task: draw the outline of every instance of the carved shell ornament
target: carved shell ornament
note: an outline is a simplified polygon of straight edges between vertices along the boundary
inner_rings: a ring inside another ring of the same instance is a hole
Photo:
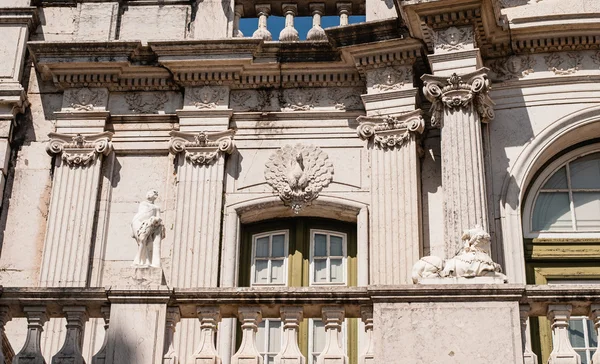
[[[267,183],[272,186],[286,206],[290,206],[296,214],[304,207],[317,198],[322,189],[330,184],[333,178],[333,166],[326,153],[316,146],[296,144],[295,146],[287,145],[273,153],[265,166],[265,178]]]

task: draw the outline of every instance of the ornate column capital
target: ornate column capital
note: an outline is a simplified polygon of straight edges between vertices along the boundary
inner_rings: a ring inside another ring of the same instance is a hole
[[[416,132],[420,134],[424,131],[425,123],[421,114],[421,110],[419,109],[394,116],[371,117],[365,116],[360,116],[356,119],[360,124],[357,129],[357,133],[361,139],[366,140],[372,139],[374,144],[383,149],[388,149],[399,148],[405,145]]]
[[[424,75],[420,78],[424,81],[424,87],[423,91],[425,96],[432,104],[431,111],[432,115],[431,122],[433,126],[443,127],[442,119],[445,108],[450,109],[459,109],[468,107],[472,102],[482,121],[486,123],[494,119],[494,113],[493,109],[494,103],[489,96],[489,91],[491,88],[491,82],[487,76],[489,69],[484,67],[477,70],[477,71],[461,75],[460,76],[455,73],[448,77],[428,75]]]
[[[235,148],[233,137],[236,130],[230,129],[224,132],[206,133],[208,132],[188,133],[173,131],[170,133],[171,137],[169,144],[169,150],[174,154],[185,152],[185,158],[193,164],[198,165],[209,165],[215,162],[219,157],[223,153],[231,154]]]
[[[45,150],[51,155],[56,154],[61,154],[62,160],[72,167],[85,167],[92,164],[96,160],[99,155],[107,155],[111,152],[113,148],[111,141],[113,133],[109,132],[98,133],[100,134],[88,135],[82,135],[80,134],[74,135],[55,133],[49,133],[50,140]]]

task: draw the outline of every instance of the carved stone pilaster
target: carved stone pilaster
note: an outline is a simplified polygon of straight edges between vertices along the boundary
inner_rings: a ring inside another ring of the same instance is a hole
[[[424,75],[420,78],[424,81],[424,96],[432,103],[431,112],[432,115],[431,120],[432,126],[443,127],[444,115],[445,111],[457,111],[466,109],[473,105],[483,123],[494,119],[493,102],[489,96],[489,92],[491,83],[487,76],[489,69],[485,68],[481,68],[477,71],[459,76],[455,73],[449,77],[445,77],[429,75]]]
[[[590,310],[589,316],[592,321],[594,325],[594,330],[596,331],[597,337],[600,337],[600,304],[592,304]],[[592,364],[600,363],[600,346],[598,346],[595,352],[592,357]]]
[[[180,319],[180,310],[178,306],[168,307],[166,314],[165,336],[164,351],[163,360],[163,364],[177,364],[179,363],[177,355],[174,346],[174,334],[176,330],[176,326]]]
[[[538,359],[536,354],[531,350],[528,340],[529,335],[528,331],[529,315],[530,305],[520,305],[520,310],[521,332],[523,352],[524,364],[538,364]]]
[[[47,146],[46,150],[51,155],[56,154],[60,154],[63,161],[68,165],[72,167],[86,167],[91,165],[97,159],[99,155],[108,155],[113,149],[111,141],[112,134],[110,131],[93,135],[85,135],[78,134],[74,136],[65,134],[53,133],[49,133],[50,141]]]
[[[216,350],[214,338],[218,323],[221,321],[221,316],[219,306],[197,306],[197,314],[201,327],[201,335],[199,347],[196,351],[187,362],[193,363],[212,364],[221,364],[221,359]]]
[[[375,364],[374,353],[374,348],[373,325],[373,308],[365,306],[361,308],[361,319],[365,325],[366,339],[367,342],[366,347],[364,354],[360,356],[359,360],[359,364]]]
[[[241,307],[238,311],[238,318],[241,322],[242,334],[242,342],[239,349],[231,359],[231,364],[263,364],[263,359],[258,350],[256,344],[256,334],[258,326],[262,319],[262,315],[260,307],[254,307],[250,306],[248,307]]]
[[[570,342],[568,328],[572,308],[571,305],[549,305],[547,316],[551,323],[553,348],[548,360],[548,364],[581,364],[581,358],[577,352],[573,348]]]
[[[110,322],[110,306],[104,306],[100,309],[103,317],[104,323],[105,334],[102,346],[96,354],[92,357],[91,364],[105,364],[106,360],[106,354],[108,337],[108,333]]]
[[[0,306],[0,339],[1,341],[5,332],[5,326],[7,322],[11,320],[11,316],[9,307],[5,306]],[[5,363],[5,354],[3,351],[3,345],[0,344],[0,363]]]
[[[424,131],[425,123],[421,115],[421,110],[419,109],[396,116],[372,117],[360,116],[356,119],[360,124],[357,129],[358,134],[361,139],[366,140],[372,139],[374,144],[381,149],[388,149],[399,148],[403,146],[410,140],[414,138],[416,133],[420,134]]]
[[[453,74],[449,77],[426,75],[421,77],[424,82],[424,94],[428,100],[432,102],[432,125],[441,127],[442,181],[444,205],[444,244],[443,251],[438,251],[437,247],[432,247],[434,255],[451,257],[459,250],[463,228],[467,227],[480,226],[484,231],[489,231],[487,201],[482,139],[481,123],[494,119],[493,103],[489,96],[490,82],[487,76],[488,68],[481,68],[476,71],[462,75]]]
[[[66,335],[64,343],[62,347],[57,354],[52,357],[52,364],[60,364],[64,363],[75,364],[86,364],[82,354],[83,331],[88,317],[86,306],[66,306],[62,309],[65,313],[67,322],[66,327]]]
[[[171,137],[169,148],[172,153],[176,154],[181,153],[185,153],[186,160],[196,165],[211,165],[224,153],[231,154],[235,147],[233,140],[233,136],[236,132],[232,129],[223,132],[211,133],[201,132],[196,134],[173,131],[170,133]]]
[[[302,364],[306,363],[306,359],[302,354],[298,346],[298,335],[299,325],[303,317],[303,308],[300,306],[288,306],[280,308],[280,312],[281,318],[283,322],[283,337],[284,335],[283,346],[280,352],[275,356],[274,361],[275,364]]]
[[[339,333],[341,330],[343,321],[344,321],[345,312],[343,307],[322,307],[322,318],[325,324],[326,338],[325,347],[317,359],[317,364],[347,364],[349,360],[342,348],[342,346],[339,340]]]
[[[20,352],[15,355],[12,362],[14,364],[45,364],[45,361],[41,351],[41,336],[43,331],[43,327],[48,318],[45,306],[27,306],[23,308],[28,321],[27,330],[27,336],[23,347]]]

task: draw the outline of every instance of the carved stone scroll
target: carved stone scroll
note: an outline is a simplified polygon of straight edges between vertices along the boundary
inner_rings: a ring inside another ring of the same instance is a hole
[[[458,109],[468,107],[472,103],[479,114],[482,122],[488,122],[494,119],[493,103],[488,93],[491,87],[491,83],[487,76],[488,68],[482,68],[474,72],[460,76],[455,73],[448,78],[444,77],[428,75],[424,75],[420,78],[424,81],[424,95],[432,104],[431,111],[432,115],[431,120],[432,126],[442,126],[442,121],[444,108],[453,109]]]
[[[268,184],[271,185],[285,204],[291,206],[295,213],[298,213],[301,209],[312,201],[316,199],[323,188],[329,185],[333,178],[333,166],[328,157],[320,148],[312,145],[304,145],[298,144],[294,146],[287,145],[273,153],[265,166],[265,178]]]
[[[49,133],[50,141],[46,149],[49,154],[60,154],[63,161],[72,167],[85,167],[90,165],[96,160],[99,155],[107,155],[112,151],[111,132],[103,132],[103,133],[92,135],[85,135],[78,134],[74,136],[65,134],[53,133]]]
[[[372,139],[374,144],[383,149],[399,148],[403,146],[417,133],[421,134],[424,130],[425,124],[424,120],[421,115],[421,109],[409,112],[396,116],[372,117],[360,116],[356,119],[360,124],[356,131],[361,139],[367,140]]]
[[[198,165],[210,165],[216,161],[223,153],[231,154],[235,147],[233,140],[233,136],[236,132],[232,129],[223,132],[211,133],[202,132],[198,133],[188,133],[173,131],[170,133],[171,137],[169,148],[172,153],[176,154],[185,152],[185,158],[193,164]]]

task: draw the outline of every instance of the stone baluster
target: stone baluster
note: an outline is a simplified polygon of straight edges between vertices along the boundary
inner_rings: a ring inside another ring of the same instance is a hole
[[[176,326],[180,319],[180,311],[179,307],[175,306],[176,307],[168,307],[166,314],[165,337],[164,347],[163,364],[177,364],[179,363],[177,355],[173,344],[174,342],[174,334],[176,330]]]
[[[359,360],[359,364],[375,364],[374,353],[374,349],[373,326],[373,308],[364,306],[361,309],[361,318],[365,326],[365,339],[367,343],[366,348],[364,354],[360,356]]]
[[[282,4],[282,11],[285,16],[285,26],[280,33],[279,38],[280,41],[298,41],[299,39],[298,31],[294,27],[294,18],[297,14],[297,4]]]
[[[5,326],[7,322],[11,320],[11,316],[9,307],[5,306],[0,306],[0,341],[1,341],[3,337],[5,334]],[[0,364],[4,364],[5,362],[5,354],[9,354],[8,353],[4,353],[3,348],[3,347],[0,342],[0,363]]]
[[[259,18],[258,24],[258,28],[253,34],[253,38],[262,39],[268,41],[272,40],[272,36],[270,32],[267,28],[267,19],[270,14],[271,10],[270,4],[260,4],[255,6],[256,12]]]
[[[432,126],[442,127],[441,138],[443,200],[445,256],[452,257],[459,249],[463,230],[479,226],[488,232],[488,214],[481,128],[481,123],[493,119],[493,103],[489,97],[490,82],[487,76],[488,68],[481,68],[476,71],[462,75],[440,76],[424,75],[420,78],[424,81],[424,93],[427,99],[432,102]]]
[[[307,40],[312,41],[327,40],[326,34],[324,30],[321,26],[321,17],[323,16],[325,8],[325,3],[310,3],[309,7],[313,17],[313,23],[312,27],[307,34]]]
[[[322,318],[325,324],[326,338],[325,346],[322,352],[317,359],[317,364],[346,364],[349,362],[347,356],[343,350],[339,338],[342,326],[344,320],[345,312],[343,307],[322,307]]]
[[[83,334],[85,323],[88,319],[87,310],[85,306],[66,306],[62,308],[65,313],[67,322],[66,327],[66,335],[64,343],[61,349],[52,358],[52,364],[60,364],[64,363],[75,364],[86,364],[82,354]]]
[[[592,321],[594,325],[594,329],[596,332],[598,338],[600,338],[600,304],[592,304],[590,310],[589,316]],[[600,345],[598,345],[594,354],[593,353],[591,364],[600,364]]]
[[[244,14],[244,10],[243,5],[239,4],[236,4],[234,10],[233,34],[233,37],[244,37],[244,35],[240,29],[240,20],[241,18]]]
[[[27,318],[28,323],[27,328],[27,336],[23,347],[20,352],[15,355],[12,362],[14,364],[45,364],[45,361],[41,351],[41,336],[43,331],[43,327],[48,318],[45,306],[25,306],[23,310]]]
[[[238,311],[238,320],[241,321],[242,335],[242,342],[239,349],[231,359],[231,364],[263,364],[263,359],[258,350],[256,344],[256,334],[258,326],[262,319],[261,311],[259,307],[248,306],[250,307],[241,307]]]
[[[371,239],[377,243],[370,246],[371,265],[371,284],[408,284],[411,280],[411,265],[420,258],[420,220],[421,216],[420,203],[420,180],[419,135],[423,132],[425,124],[419,109],[383,117],[368,117],[362,116],[357,119],[359,126],[356,131],[361,138],[369,141],[373,174],[371,193]]]
[[[103,306],[101,309],[102,317],[103,315],[105,334],[103,343],[101,347],[97,353],[92,357],[91,364],[105,364],[106,360],[106,354],[108,338],[108,331],[110,323],[110,306]]]
[[[549,305],[547,315],[549,320],[551,321],[553,349],[549,357],[548,364],[581,364],[581,359],[570,343],[568,329],[571,312],[572,308],[571,305]]]
[[[220,309],[216,306],[197,306],[197,316],[200,322],[201,330],[200,344],[197,350],[188,361],[191,364],[221,364],[221,359],[218,355],[215,345],[214,339],[217,328],[217,326],[221,319]]]
[[[528,313],[529,315],[530,305],[520,305],[520,311],[521,329],[522,347],[524,360],[524,364],[538,364],[538,360],[537,356],[531,349],[529,341],[529,329],[528,331],[529,318]]]
[[[351,14],[352,7],[352,3],[341,2],[343,3],[338,3],[336,4],[339,17],[340,17],[340,26],[345,26],[349,24],[349,17]]]
[[[298,345],[298,335],[299,325],[303,318],[303,309],[299,306],[287,306],[280,309],[281,318],[283,322],[283,345],[281,351],[275,356],[274,361],[275,364],[306,364],[306,359],[301,352]]]

